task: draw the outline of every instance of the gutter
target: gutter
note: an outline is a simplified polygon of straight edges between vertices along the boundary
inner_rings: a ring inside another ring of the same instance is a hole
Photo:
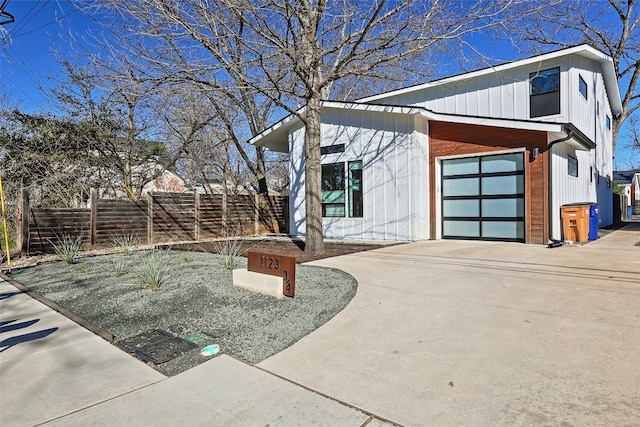
[[[552,165],[551,148],[555,145],[562,142],[566,142],[574,136],[574,128],[572,125],[568,125],[563,128],[567,132],[566,136],[555,140],[548,143],[544,151],[548,153],[548,202],[549,234],[549,242],[548,247],[551,248],[562,246],[564,242],[561,240],[557,240],[552,237],[553,223],[553,210],[552,212],[553,204],[552,191],[553,187],[552,182]]]

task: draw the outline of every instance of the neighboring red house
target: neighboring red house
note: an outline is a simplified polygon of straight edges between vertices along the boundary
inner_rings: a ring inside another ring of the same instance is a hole
[[[165,170],[162,174],[151,181],[145,184],[140,195],[144,198],[148,193],[155,192],[176,192],[180,193],[185,191],[185,181],[177,175],[169,170]]]

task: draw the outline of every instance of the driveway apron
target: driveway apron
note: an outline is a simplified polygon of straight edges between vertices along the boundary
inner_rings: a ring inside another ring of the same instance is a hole
[[[555,248],[509,243],[445,241],[432,241],[402,245],[319,261],[312,264],[345,270],[359,281],[358,291],[350,305],[329,322],[288,349],[260,363],[260,367],[404,425],[473,426],[554,425],[640,425],[640,365],[637,358],[640,333],[640,248],[631,244],[640,240],[640,230],[623,245],[605,244]]]

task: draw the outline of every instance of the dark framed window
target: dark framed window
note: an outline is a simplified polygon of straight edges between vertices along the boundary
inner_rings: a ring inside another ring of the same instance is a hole
[[[587,84],[583,78],[581,77],[583,76],[579,76],[579,91],[580,93],[586,101],[588,98],[588,88]]]
[[[607,130],[611,130],[611,118],[607,115],[605,120],[606,122],[606,126]]]
[[[322,192],[321,196],[322,206],[322,213],[323,217],[345,217],[345,180],[344,163],[322,164]]]
[[[345,151],[345,145],[343,144],[334,144],[336,145],[324,146],[320,148],[321,154],[322,155],[341,153]]]
[[[341,163],[322,164],[322,192],[321,196],[323,217],[340,217],[363,218],[363,172],[362,161],[351,161],[346,163]]]
[[[354,161],[348,163],[349,177],[349,217],[359,218],[363,218],[363,200],[362,177],[362,161]]]
[[[530,86],[530,117],[532,118],[556,114],[560,114],[560,67],[534,72],[529,74]]]
[[[578,159],[569,155],[568,158],[568,175],[575,177],[578,177]]]

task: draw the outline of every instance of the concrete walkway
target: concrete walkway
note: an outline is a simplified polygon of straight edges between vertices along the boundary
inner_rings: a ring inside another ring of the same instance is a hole
[[[258,364],[265,369],[405,425],[422,426],[541,426],[546,425],[605,426],[640,425],[640,365],[638,355],[640,336],[640,248],[632,245],[640,240],[640,231],[635,227],[614,232],[597,244],[549,249],[542,246],[502,243],[447,241],[429,241],[319,261],[313,264],[346,270],[358,279],[358,293],[347,308],[325,325],[286,350]]]
[[[423,426],[606,425],[640,425],[640,365],[637,358],[640,339],[640,260],[640,229],[635,224],[586,245],[551,249],[541,246],[504,243],[436,241],[402,245],[320,261],[315,264],[346,270],[357,278],[360,286],[354,300],[338,316],[290,348],[253,367],[224,355],[169,379],[17,289],[0,276],[0,423],[1,427],[39,425],[110,425],[349,426],[381,427],[396,424]]]

